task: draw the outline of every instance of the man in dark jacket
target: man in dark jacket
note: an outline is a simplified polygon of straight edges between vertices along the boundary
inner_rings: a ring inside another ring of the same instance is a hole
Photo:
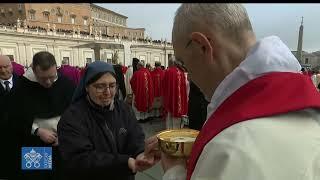
[[[122,72],[122,66],[120,64],[117,64],[113,65],[113,66],[116,76],[118,87],[118,92],[116,96],[116,98],[121,99],[119,100],[124,100],[126,97],[126,91],[124,79],[124,76]]]
[[[12,95],[19,85],[19,77],[15,74],[13,72],[13,67],[8,56],[0,55],[0,112],[1,110],[0,117],[0,141],[2,145],[2,148],[0,148],[0,154],[4,154],[5,155],[2,159],[2,163],[0,163],[0,179],[3,178],[8,178],[8,176],[9,168],[7,164],[12,160],[5,154],[8,154],[11,150],[9,146],[9,141],[12,141],[12,139],[8,138],[7,134],[11,134],[9,127],[8,110],[9,112],[9,104],[12,100],[11,95],[12,97]]]
[[[16,149],[11,153],[15,153],[11,156],[15,158],[13,170],[16,170],[12,174],[15,179],[42,179],[58,179],[58,174],[56,170],[60,168],[59,160],[59,156],[57,152],[58,144],[57,131],[57,124],[61,115],[70,104],[74,89],[74,87],[71,81],[57,74],[56,63],[54,56],[48,52],[39,52],[33,56],[33,66],[21,79],[21,83],[18,89],[14,93],[9,115],[12,132],[11,135],[15,135],[15,142],[11,145]],[[45,146],[52,147],[53,155],[52,154],[53,166],[53,171],[21,171],[21,147],[42,147]]]

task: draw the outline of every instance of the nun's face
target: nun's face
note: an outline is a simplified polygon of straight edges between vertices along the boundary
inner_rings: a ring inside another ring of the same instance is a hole
[[[98,80],[86,87],[86,90],[91,99],[97,104],[103,107],[106,106],[110,105],[113,100],[117,90],[116,78],[115,80],[114,76],[109,73],[106,73],[98,79]]]

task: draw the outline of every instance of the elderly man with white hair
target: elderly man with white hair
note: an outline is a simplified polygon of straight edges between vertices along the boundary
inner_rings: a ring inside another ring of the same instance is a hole
[[[301,66],[288,47],[277,36],[270,36],[257,41],[245,8],[239,4],[183,4],[177,11],[174,21],[172,38],[176,59],[183,62],[189,73],[193,82],[198,86],[209,101],[207,119],[198,136],[193,146],[192,152],[188,159],[178,159],[162,154],[161,159],[165,174],[163,179],[168,180],[188,179],[197,180],[232,180],[236,179],[247,180],[303,180],[320,179],[320,96],[309,78],[299,73]],[[146,141],[146,152],[150,155],[159,155],[156,150],[157,140],[153,137]]]

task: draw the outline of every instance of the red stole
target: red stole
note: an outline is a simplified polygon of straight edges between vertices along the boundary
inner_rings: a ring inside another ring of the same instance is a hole
[[[153,84],[150,72],[146,68],[142,68],[140,69],[134,73],[130,81],[131,87],[133,92],[135,96],[134,102],[136,107],[138,111],[143,112],[147,112],[150,107],[151,109],[153,102],[154,98],[153,93]]]
[[[162,82],[164,76],[164,72],[161,68],[157,67],[156,69],[155,67],[155,70],[151,72],[152,77],[153,81],[154,89],[154,97],[159,97],[161,96]]]
[[[198,159],[203,149],[208,142],[221,132],[231,126],[237,123],[258,118],[267,117],[305,109],[308,108],[315,108],[320,109],[320,95],[308,77],[299,73],[273,72],[250,81],[248,83],[241,87],[222,103],[206,122],[197,138],[192,150],[192,152],[188,162],[187,175],[187,179],[190,180]]]
[[[185,76],[183,71],[176,67],[170,67],[164,72],[164,77],[162,81],[163,82],[162,89],[163,99],[164,115],[165,113],[170,112],[173,117],[180,117],[183,115],[187,114],[188,103],[187,102],[186,81]]]

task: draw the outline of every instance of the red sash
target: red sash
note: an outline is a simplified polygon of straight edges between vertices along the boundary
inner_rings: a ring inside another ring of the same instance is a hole
[[[320,95],[312,83],[309,77],[298,73],[274,72],[255,79],[249,82],[240,88],[222,103],[206,122],[197,138],[192,150],[192,152],[188,162],[187,175],[187,179],[190,180],[198,159],[203,149],[208,142],[221,132],[231,126],[237,123],[258,118],[272,116],[295,111],[302,110],[308,108],[313,108],[320,109]]]

